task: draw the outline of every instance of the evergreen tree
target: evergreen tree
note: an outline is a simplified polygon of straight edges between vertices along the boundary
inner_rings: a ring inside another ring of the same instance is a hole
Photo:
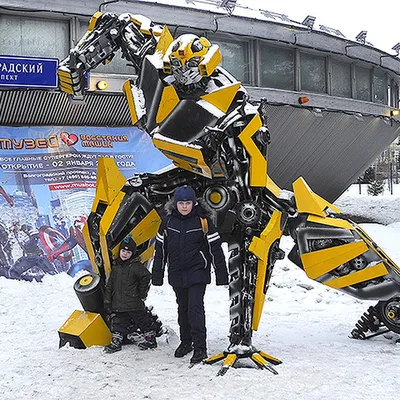
[[[375,179],[375,171],[373,167],[371,166],[367,168],[367,169],[364,173],[364,183],[372,183]]]
[[[384,191],[384,182],[381,180],[373,180],[372,182],[368,184],[367,191],[369,195],[376,196],[383,193]]]
[[[363,184],[368,184],[374,181],[375,179],[375,171],[374,167],[371,166],[367,168],[363,174],[359,176],[356,182],[356,183]]]

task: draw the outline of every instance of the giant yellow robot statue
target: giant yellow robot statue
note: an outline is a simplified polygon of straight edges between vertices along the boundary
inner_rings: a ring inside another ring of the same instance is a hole
[[[121,50],[123,56],[133,67],[133,77],[123,87],[133,124],[145,130],[152,138],[154,145],[175,164],[175,168],[161,174],[140,174],[126,181],[111,159],[101,159],[99,164],[96,197],[85,229],[89,253],[96,270],[104,279],[109,275],[113,255],[122,239],[130,232],[142,251],[143,260],[151,260],[163,206],[178,185],[189,183],[215,213],[218,230],[229,245],[230,301],[230,342],[226,350],[208,359],[207,364],[222,360],[221,375],[240,358],[249,357],[260,367],[276,373],[274,366],[281,361],[253,347],[252,335],[259,327],[265,297],[275,262],[285,256],[279,246],[281,235],[291,235],[295,244],[288,257],[311,278],[329,287],[342,290],[361,299],[375,299],[380,302],[363,315],[352,336],[365,338],[368,333],[377,333],[383,326],[400,333],[400,270],[378,246],[355,224],[339,217],[339,210],[313,192],[302,178],[293,183],[293,192],[280,189],[267,175],[267,150],[270,137],[266,125],[265,104],[262,100],[258,107],[249,102],[246,91],[239,82],[220,66],[221,56],[219,48],[204,37],[188,34],[173,38],[166,26],[160,27],[142,15],[102,13],[98,11],[92,18],[87,32],[59,67],[60,88],[75,97],[84,97],[86,72],[112,60],[116,51]]]

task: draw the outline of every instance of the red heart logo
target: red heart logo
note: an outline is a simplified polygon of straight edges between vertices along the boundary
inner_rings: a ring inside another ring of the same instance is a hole
[[[68,132],[63,131],[60,135],[60,137],[63,142],[69,146],[73,145],[77,143],[78,139],[77,135],[73,134],[69,134]]]

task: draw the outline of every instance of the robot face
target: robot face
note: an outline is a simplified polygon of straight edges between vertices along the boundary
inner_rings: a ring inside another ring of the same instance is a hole
[[[202,78],[199,65],[205,58],[211,46],[211,44],[206,38],[197,36],[192,34],[186,34],[180,36],[172,43],[167,51],[166,56],[168,59],[167,64],[170,64],[171,73],[172,73],[178,83],[182,85],[188,85],[199,82]]]

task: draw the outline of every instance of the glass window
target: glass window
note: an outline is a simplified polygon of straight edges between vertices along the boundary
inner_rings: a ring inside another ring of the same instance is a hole
[[[210,38],[211,43],[219,45],[221,51],[222,57],[222,67],[232,74],[235,78],[243,83],[250,83],[249,73],[248,44],[243,42],[238,42],[223,40],[219,38],[216,39]]]
[[[69,36],[69,21],[40,19],[25,17],[5,15],[0,15],[0,53],[4,55],[12,55],[44,57],[63,59],[68,52],[70,43]]]
[[[130,62],[125,59],[121,57],[121,52],[119,49],[110,63],[105,65],[101,64],[92,71],[96,73],[119,74],[135,74],[135,69],[131,66],[126,65]],[[86,33],[88,26],[88,22],[80,22],[80,35],[78,40]]]
[[[370,69],[365,68],[358,66],[355,67],[356,81],[356,97],[357,99],[367,101],[371,101],[371,88]]]
[[[300,53],[300,72],[301,90],[320,93],[326,93],[326,68],[325,57],[318,56],[306,53]]]
[[[290,49],[287,49],[261,44],[260,68],[261,78],[260,86],[289,90],[294,90],[294,51]]]
[[[332,60],[332,95],[334,96],[351,98],[351,65],[349,64],[339,62]]]
[[[385,93],[387,92],[386,75],[384,72],[375,70],[374,71],[373,81],[374,85],[374,102],[382,104],[385,104]]]

